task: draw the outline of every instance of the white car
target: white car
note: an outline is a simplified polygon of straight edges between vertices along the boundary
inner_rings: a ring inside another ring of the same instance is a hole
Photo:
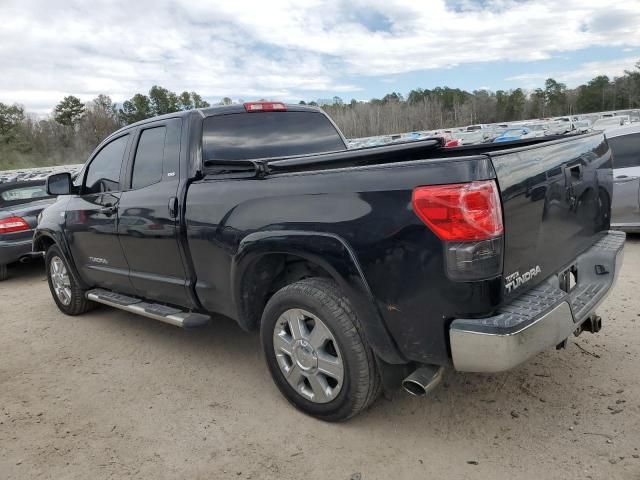
[[[607,117],[601,118],[595,121],[592,126],[592,129],[598,131],[606,131],[610,129],[619,127],[625,124],[625,116],[614,116],[612,117]]]
[[[612,228],[634,232],[640,232],[640,125],[638,123],[609,130],[605,133],[613,155],[614,190],[612,203],[611,224]]]

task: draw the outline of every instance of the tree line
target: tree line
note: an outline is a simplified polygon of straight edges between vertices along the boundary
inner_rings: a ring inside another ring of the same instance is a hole
[[[505,91],[476,90],[471,92],[455,88],[443,87],[411,90],[406,97],[397,92],[390,93],[381,98],[363,102],[352,100],[348,103],[335,96],[332,103],[321,107],[331,116],[347,137],[352,138],[424,130],[429,130],[483,123],[495,123],[574,114],[582,114],[602,111],[640,108],[640,61],[632,71],[625,71],[623,76],[611,79],[606,76],[598,76],[574,89],[569,89],[565,84],[548,77],[543,87],[528,92],[521,88]],[[317,102],[309,102],[312,106]]]
[[[35,166],[49,166],[66,164],[83,163],[91,152],[106,136],[125,125],[141,120],[168,113],[211,106],[198,93],[185,91],[177,94],[159,86],[152,86],[147,95],[138,93],[118,107],[109,96],[101,94],[91,101],[84,103],[78,98],[72,95],[64,97],[55,107],[51,115],[45,119],[28,114],[22,106],[17,104],[9,105],[0,103],[0,170],[24,168]]]
[[[611,110],[640,108],[640,61],[632,71],[627,71],[620,77],[597,76],[585,84],[573,89],[551,78],[546,80],[543,88],[527,91],[521,88],[505,91],[476,90],[471,92],[455,88],[413,89],[405,96],[397,92],[390,93],[379,99],[375,98],[365,102],[353,100],[346,102],[334,96],[333,103],[321,106],[333,119],[347,137],[359,137],[452,127],[480,123],[491,123]],[[115,104],[109,96],[101,94],[85,104],[76,96],[67,96],[58,103],[49,117],[41,118],[28,114],[21,105],[0,103],[0,170],[40,166],[82,163],[102,139],[122,126],[162,114],[211,106],[198,93],[185,91],[178,94],[160,86],[153,86],[147,94],[138,93],[120,105]],[[233,101],[226,96],[218,103],[229,104]],[[318,105],[312,100],[309,105]]]

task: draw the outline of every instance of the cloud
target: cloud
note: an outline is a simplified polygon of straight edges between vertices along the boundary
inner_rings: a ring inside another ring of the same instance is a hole
[[[535,73],[529,73],[513,76],[506,78],[507,81],[524,82],[526,87],[535,86],[540,86],[545,79],[550,78],[566,83],[571,87],[589,80],[598,75],[606,75],[612,78],[618,76],[622,76],[626,70],[633,70],[635,65],[639,61],[638,57],[628,57],[606,61],[597,61],[584,63],[578,67],[570,70]]]
[[[119,102],[158,83],[173,90],[195,90],[210,99],[225,96],[249,98],[263,97],[291,99],[355,93],[363,89],[353,78],[397,75],[405,73],[479,62],[518,62],[548,59],[561,53],[596,46],[627,48],[640,47],[640,3],[636,0],[619,0],[614,7],[599,0],[528,0],[431,0],[428,7],[413,0],[271,0],[197,1],[187,0],[85,1],[77,0],[5,0],[0,3],[0,65],[0,102],[19,102],[36,111],[48,111],[65,94],[74,94],[86,99],[105,92]]]

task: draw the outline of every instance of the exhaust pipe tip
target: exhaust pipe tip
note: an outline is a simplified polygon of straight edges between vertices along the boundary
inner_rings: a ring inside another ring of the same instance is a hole
[[[405,391],[411,395],[416,396],[425,396],[427,392],[424,386],[417,382],[413,380],[409,379],[409,380],[405,379],[402,383],[402,386]]]
[[[19,262],[25,264],[30,263],[32,260],[45,257],[44,256],[44,252],[40,251],[35,251],[37,252],[31,252],[23,254],[19,259]]]
[[[408,393],[414,396],[424,396],[438,386],[443,377],[444,367],[433,365],[426,365],[421,367],[420,367],[402,381],[402,388]]]

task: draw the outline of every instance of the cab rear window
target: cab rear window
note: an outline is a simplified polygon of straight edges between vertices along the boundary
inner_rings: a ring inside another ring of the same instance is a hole
[[[206,118],[203,125],[203,161],[217,160],[228,161],[289,156],[345,150],[345,144],[335,128],[324,114],[312,112],[288,112],[272,112],[242,113],[213,116]]]

